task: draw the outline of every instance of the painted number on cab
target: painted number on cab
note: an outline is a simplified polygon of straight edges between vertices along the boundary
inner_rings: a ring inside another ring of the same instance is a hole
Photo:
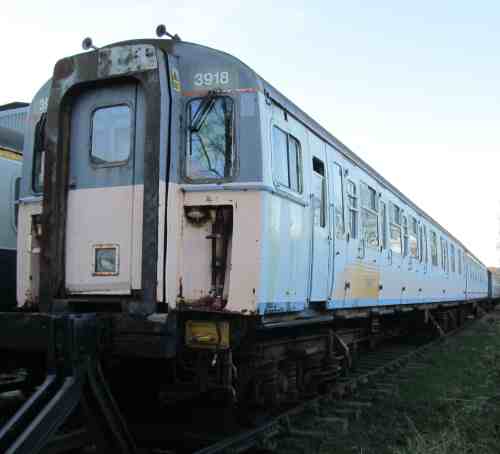
[[[199,87],[204,86],[211,86],[226,85],[230,83],[230,77],[229,72],[225,71],[220,72],[214,72],[196,73],[194,76],[194,85]]]

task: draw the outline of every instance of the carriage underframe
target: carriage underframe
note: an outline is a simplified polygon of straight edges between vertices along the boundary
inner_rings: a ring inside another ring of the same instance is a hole
[[[177,310],[144,318],[122,313],[49,313],[21,312],[0,314],[0,341],[3,363],[14,369],[22,366],[29,371],[20,388],[30,396],[0,431],[0,448],[1,452],[24,453],[40,452],[48,444],[54,449],[87,444],[89,432],[99,445],[110,452],[135,453],[134,435],[127,424],[131,411],[141,400],[145,407],[154,405],[161,409],[205,395],[212,403],[216,398],[223,405],[243,408],[277,406],[331,389],[338,377],[346,373],[360,350],[373,348],[389,338],[404,335],[440,335],[461,325],[468,316],[481,314],[494,303],[489,300],[464,303],[427,304],[404,307],[365,309],[328,314],[309,320],[262,324],[258,318],[220,312]],[[76,430],[65,436],[55,436],[77,410],[91,423],[84,431]],[[219,333],[226,325],[229,329],[228,338],[221,336],[211,345],[203,339],[203,328],[208,333],[214,325]],[[203,327],[199,344],[195,345],[189,331],[191,323]],[[0,386],[0,392],[9,391],[9,383]],[[129,376],[125,384],[122,378],[125,373]]]

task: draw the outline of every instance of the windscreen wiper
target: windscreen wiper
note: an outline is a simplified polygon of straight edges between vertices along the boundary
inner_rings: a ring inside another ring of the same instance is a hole
[[[205,97],[203,98],[198,108],[192,118],[190,126],[190,132],[199,132],[208,114],[211,110],[215,102],[215,95],[210,93]]]

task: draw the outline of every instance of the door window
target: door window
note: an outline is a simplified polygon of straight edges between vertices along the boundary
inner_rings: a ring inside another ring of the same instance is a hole
[[[314,214],[315,224],[321,227],[326,227],[326,193],[325,170],[324,163],[320,160],[313,156],[313,169],[316,174],[319,178],[316,180],[317,187],[315,188],[313,201],[314,205]]]
[[[381,226],[381,233],[382,245],[383,249],[387,249],[387,215],[386,206],[385,202],[381,201],[380,200],[380,204]]]
[[[390,249],[394,252],[400,254],[402,253],[402,245],[401,222],[401,210],[396,204],[390,203]]]
[[[132,116],[130,108],[126,105],[117,105],[96,109],[92,115],[91,136],[91,158],[94,163],[99,164],[112,164],[123,163],[128,161],[131,152],[132,134]]]
[[[364,240],[369,247],[378,247],[379,243],[378,218],[377,205],[377,194],[375,189],[362,182],[362,216]]]
[[[343,176],[342,169],[340,165],[334,162],[334,171],[332,176],[333,180],[334,190],[335,204],[334,208],[335,218],[335,230],[337,238],[343,238],[345,229],[344,218],[343,188]]]
[[[417,259],[419,255],[418,240],[418,222],[416,218],[410,216],[410,221],[409,236],[408,234],[409,240],[409,250],[411,257]]]
[[[358,230],[358,202],[357,189],[356,184],[351,180],[347,180],[347,190],[348,212],[349,233],[351,239],[357,238]]]

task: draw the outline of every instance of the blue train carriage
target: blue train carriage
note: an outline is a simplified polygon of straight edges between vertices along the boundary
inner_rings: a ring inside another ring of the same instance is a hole
[[[15,130],[0,126],[0,311],[13,308],[16,304],[16,233],[18,217],[18,205],[21,177],[23,134]]]
[[[66,58],[56,64],[51,82],[35,97],[30,114],[30,154],[23,169],[20,241],[32,242],[20,252],[19,299],[38,312],[0,318],[0,343],[12,349],[42,350],[48,343],[40,326],[59,322],[60,314],[98,313],[71,321],[83,323],[93,317],[109,331],[103,351],[122,359],[119,371],[107,370],[109,380],[116,384],[125,374],[142,389],[161,392],[168,402],[216,389],[244,400],[250,397],[260,404],[280,401],[330,384],[358,346],[419,327],[423,329],[431,319],[448,320],[452,327],[489,298],[486,267],[460,242],[315,121],[243,63],[228,54],[196,44],[173,40],[130,40]],[[41,185],[43,181],[43,209],[40,216]]]
[[[496,267],[488,267],[489,289],[489,293],[492,299],[498,301],[500,298],[500,268]]]
[[[40,217],[42,209],[42,200],[44,173],[44,148],[43,143],[46,114],[51,82],[47,81],[36,93],[27,112],[24,136],[24,149],[22,171],[22,177],[20,189],[17,246],[17,307],[36,307],[38,303],[40,268],[39,270],[40,241],[41,230]]]

